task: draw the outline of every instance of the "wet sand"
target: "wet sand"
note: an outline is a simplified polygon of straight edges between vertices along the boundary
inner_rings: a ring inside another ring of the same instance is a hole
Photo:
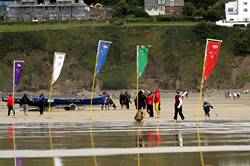
[[[104,110],[102,111],[100,106],[94,106],[91,115],[89,112],[89,107],[87,106],[83,107],[76,111],[68,111],[53,109],[52,112],[45,112],[43,116],[39,116],[39,111],[30,111],[26,117],[24,115],[22,111],[17,111],[15,117],[7,117],[7,110],[5,106],[4,107],[5,103],[1,103],[0,110],[0,123],[9,123],[32,122],[79,122],[89,120],[91,116],[91,121],[133,121],[136,110],[135,109],[134,104],[131,104],[131,109],[127,110],[125,109],[121,110],[118,100],[116,100],[117,109],[110,108],[110,110]],[[226,99],[222,94],[218,94],[214,93],[213,96],[207,97],[208,101],[216,108],[211,111],[211,120],[250,120],[250,94],[244,95],[238,100],[230,99]],[[161,95],[165,97],[161,101],[161,118],[146,118],[145,121],[158,121],[173,120],[173,116],[174,110],[173,106],[174,102],[174,94]],[[195,121],[198,110],[198,94],[192,94],[189,98],[185,98],[183,102],[183,112],[186,118],[186,121]],[[201,108],[201,120],[204,120],[204,114]],[[18,105],[15,109],[20,109]],[[219,114],[217,117],[215,113]]]

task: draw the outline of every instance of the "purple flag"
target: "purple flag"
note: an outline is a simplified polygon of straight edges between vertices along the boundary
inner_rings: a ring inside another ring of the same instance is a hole
[[[14,61],[14,77],[15,81],[14,79],[15,86],[14,84],[15,88],[18,86],[24,67],[24,61]]]

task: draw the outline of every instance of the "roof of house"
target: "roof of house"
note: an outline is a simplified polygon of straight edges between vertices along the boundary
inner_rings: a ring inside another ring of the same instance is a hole
[[[159,8],[158,1],[159,0],[144,0],[144,5],[146,9],[158,9]]]
[[[184,6],[184,0],[173,0],[174,2],[174,6]],[[170,1],[172,0],[166,0],[166,6],[171,6],[171,5]]]

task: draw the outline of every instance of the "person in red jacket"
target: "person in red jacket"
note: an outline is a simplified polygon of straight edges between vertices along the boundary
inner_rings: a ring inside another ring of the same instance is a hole
[[[154,117],[153,109],[154,99],[154,95],[149,89],[147,92],[146,102],[147,106],[147,111],[150,116],[150,117]]]
[[[155,110],[157,114],[157,118],[161,117],[160,116],[160,92],[159,88],[156,88],[154,101],[155,105]]]
[[[15,116],[14,106],[15,102],[14,97],[10,94],[7,100],[8,114],[9,117],[10,115],[11,110],[13,112],[13,116]]]

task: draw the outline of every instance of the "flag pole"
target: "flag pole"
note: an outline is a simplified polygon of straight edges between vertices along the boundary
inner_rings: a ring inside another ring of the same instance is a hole
[[[49,112],[51,112],[51,102],[53,87],[53,81],[54,69],[54,65],[53,63],[52,70],[52,75],[50,83],[50,90],[49,103]],[[54,60],[55,60],[55,59],[54,58]]]
[[[202,93],[203,95],[203,87],[204,79],[205,65],[207,53],[207,48],[209,39],[207,39],[206,44],[205,53],[203,65],[202,74],[200,86],[200,91],[199,98],[198,111],[196,116],[197,126],[197,131],[198,145],[201,146],[201,141],[199,129],[198,124],[201,117],[202,100],[203,98]],[[200,152],[200,154],[201,166],[205,166],[204,158],[203,153],[204,152]]]
[[[14,94],[15,96],[15,65],[16,61],[14,61],[13,66],[13,78],[12,91],[12,95],[15,100]]]
[[[139,63],[138,60],[139,60],[138,55],[139,47],[137,44],[137,51],[136,56],[137,54],[136,67],[136,98],[137,102],[136,100],[137,106],[137,113],[139,111],[139,107],[138,109],[139,103],[138,104],[139,101],[138,97],[139,85],[139,79],[138,66],[139,68],[138,63]]]
[[[100,41],[99,40],[98,47],[96,57],[95,67],[94,72],[92,86],[91,94],[90,103],[90,108],[89,112],[90,111],[89,117],[91,120],[92,116],[91,118],[92,114],[92,107],[94,94],[94,90],[96,77],[96,71],[98,60],[98,54],[100,45]]]
[[[138,94],[139,88],[139,74],[138,70],[139,64],[138,66],[139,61],[137,60],[139,60],[138,55],[139,47],[137,44],[137,48],[136,51],[137,49],[136,56],[136,100],[137,114],[139,111],[139,103],[138,103],[139,101],[138,96],[139,98]],[[137,156],[137,165],[140,166],[141,164],[140,157],[140,153],[138,153]],[[139,137],[137,134],[137,146],[139,149],[139,140],[140,142]]]

